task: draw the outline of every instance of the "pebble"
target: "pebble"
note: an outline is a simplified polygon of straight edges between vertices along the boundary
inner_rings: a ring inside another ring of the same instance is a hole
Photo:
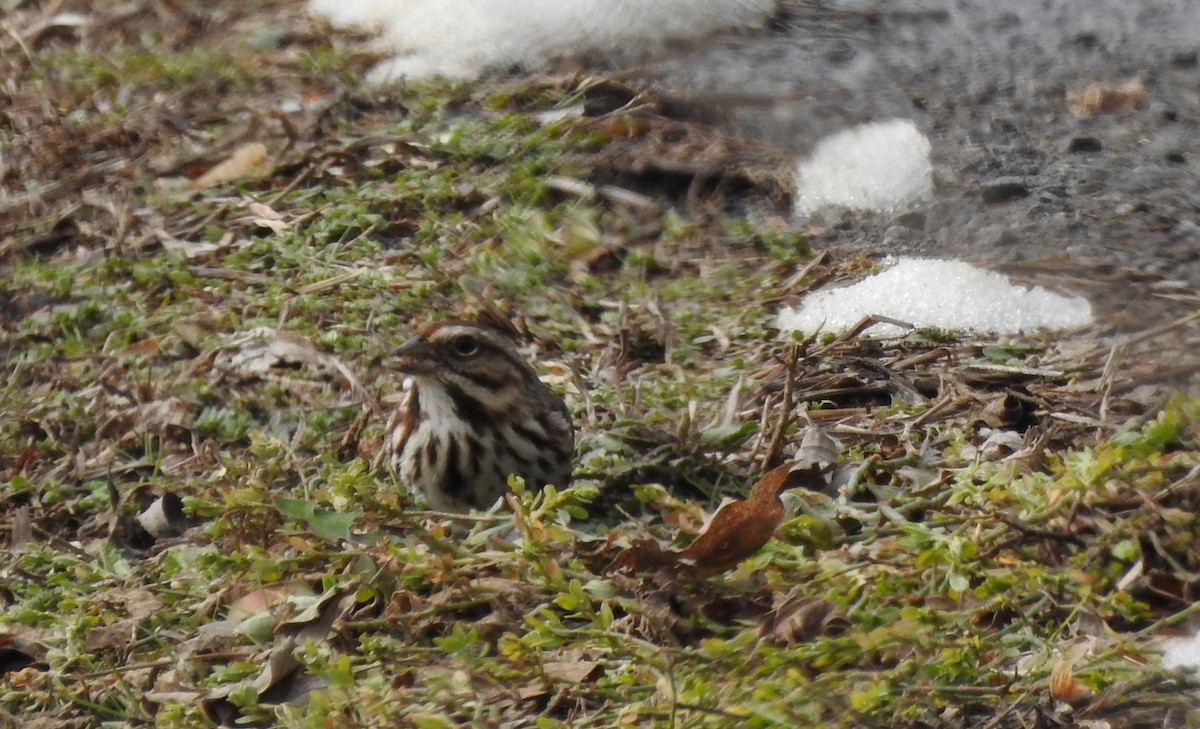
[[[1028,197],[1030,193],[1028,186],[1022,181],[1010,178],[1001,178],[985,184],[981,191],[981,195],[984,202],[990,204],[1001,204]]]

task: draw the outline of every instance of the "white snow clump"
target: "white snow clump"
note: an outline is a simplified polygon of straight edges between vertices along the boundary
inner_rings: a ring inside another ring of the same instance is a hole
[[[913,122],[902,118],[865,124],[840,131],[819,141],[809,157],[799,162],[794,210],[798,216],[807,216],[824,207],[833,207],[890,212],[908,207],[929,197],[932,191],[931,143]]]
[[[1039,286],[1030,288],[1014,284],[1000,274],[979,269],[960,261],[911,258],[899,258],[887,269],[847,287],[819,291],[807,297],[799,308],[784,308],[777,317],[777,327],[784,330],[843,332],[869,315],[880,315],[899,320],[920,328],[930,327],[948,330],[1008,334],[1045,328],[1054,329],[1072,328],[1088,324],[1092,318],[1091,306],[1086,299],[1055,294]],[[905,330],[889,324],[876,324],[868,332],[875,336],[902,336]]]
[[[598,51],[641,50],[667,41],[699,36],[727,27],[744,27],[761,24],[775,10],[776,0],[309,0],[310,11],[326,18],[336,27],[357,27],[378,33],[382,45],[396,56],[371,70],[367,81],[385,83],[405,78],[446,77],[456,79],[474,79],[489,70],[519,64],[528,67],[540,67],[553,57]]]
[[[1172,638],[1166,641],[1163,647],[1163,664],[1166,669],[1185,669],[1200,670],[1200,632],[1189,637]]]

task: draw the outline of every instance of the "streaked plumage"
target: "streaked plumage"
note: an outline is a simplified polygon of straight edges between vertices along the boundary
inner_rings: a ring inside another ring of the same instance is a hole
[[[390,469],[408,487],[422,491],[432,509],[463,512],[471,508],[488,508],[507,491],[508,474],[520,475],[531,488],[551,483],[562,487],[570,481],[574,436],[570,416],[562,400],[540,380],[509,337],[498,329],[465,321],[456,320],[428,325],[395,351],[397,369],[410,377],[406,399],[389,420],[385,442]]]

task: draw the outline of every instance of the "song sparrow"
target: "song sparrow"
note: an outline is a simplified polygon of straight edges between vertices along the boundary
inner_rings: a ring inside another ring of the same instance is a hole
[[[531,488],[550,484],[566,486],[571,474],[574,436],[571,418],[562,400],[538,378],[534,369],[519,353],[512,339],[495,327],[458,320],[428,324],[394,352],[399,370],[411,377],[405,401],[389,420],[385,441],[389,464],[394,474],[409,487],[421,490],[432,509],[454,511],[489,507],[507,491],[508,475],[520,475]]]

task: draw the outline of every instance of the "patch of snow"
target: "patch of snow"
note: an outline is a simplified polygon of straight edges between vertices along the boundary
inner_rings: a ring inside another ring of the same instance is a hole
[[[797,215],[806,216],[826,206],[889,212],[909,207],[929,197],[932,191],[931,144],[927,137],[909,120],[894,119],[865,124],[840,131],[819,141],[808,158],[799,163],[795,209]]]
[[[309,0],[310,11],[328,19],[335,27],[358,27],[379,33],[381,44],[396,56],[373,69],[367,80],[381,84],[405,78],[443,77],[461,79],[475,78],[489,70],[519,64],[529,67],[540,67],[553,57],[600,51],[643,50],[667,41],[701,36],[723,28],[761,25],[775,9],[776,0]]]
[[[808,296],[799,308],[786,308],[777,316],[777,326],[784,331],[798,330],[809,333],[819,330],[834,332],[846,331],[868,315],[881,315],[921,327],[932,327],[950,330],[1006,334],[1043,328],[1058,329],[1085,325],[1092,320],[1091,306],[1085,298],[1063,296],[1039,287],[1029,288],[1014,284],[1000,274],[976,268],[960,261],[934,259],[900,258],[886,270],[846,287],[820,291]],[[887,324],[876,324],[869,330],[872,335],[884,337],[904,335],[902,328]]]
[[[1200,633],[1187,638],[1172,639],[1164,644],[1163,664],[1167,669],[1182,668],[1188,668],[1200,670]]]

